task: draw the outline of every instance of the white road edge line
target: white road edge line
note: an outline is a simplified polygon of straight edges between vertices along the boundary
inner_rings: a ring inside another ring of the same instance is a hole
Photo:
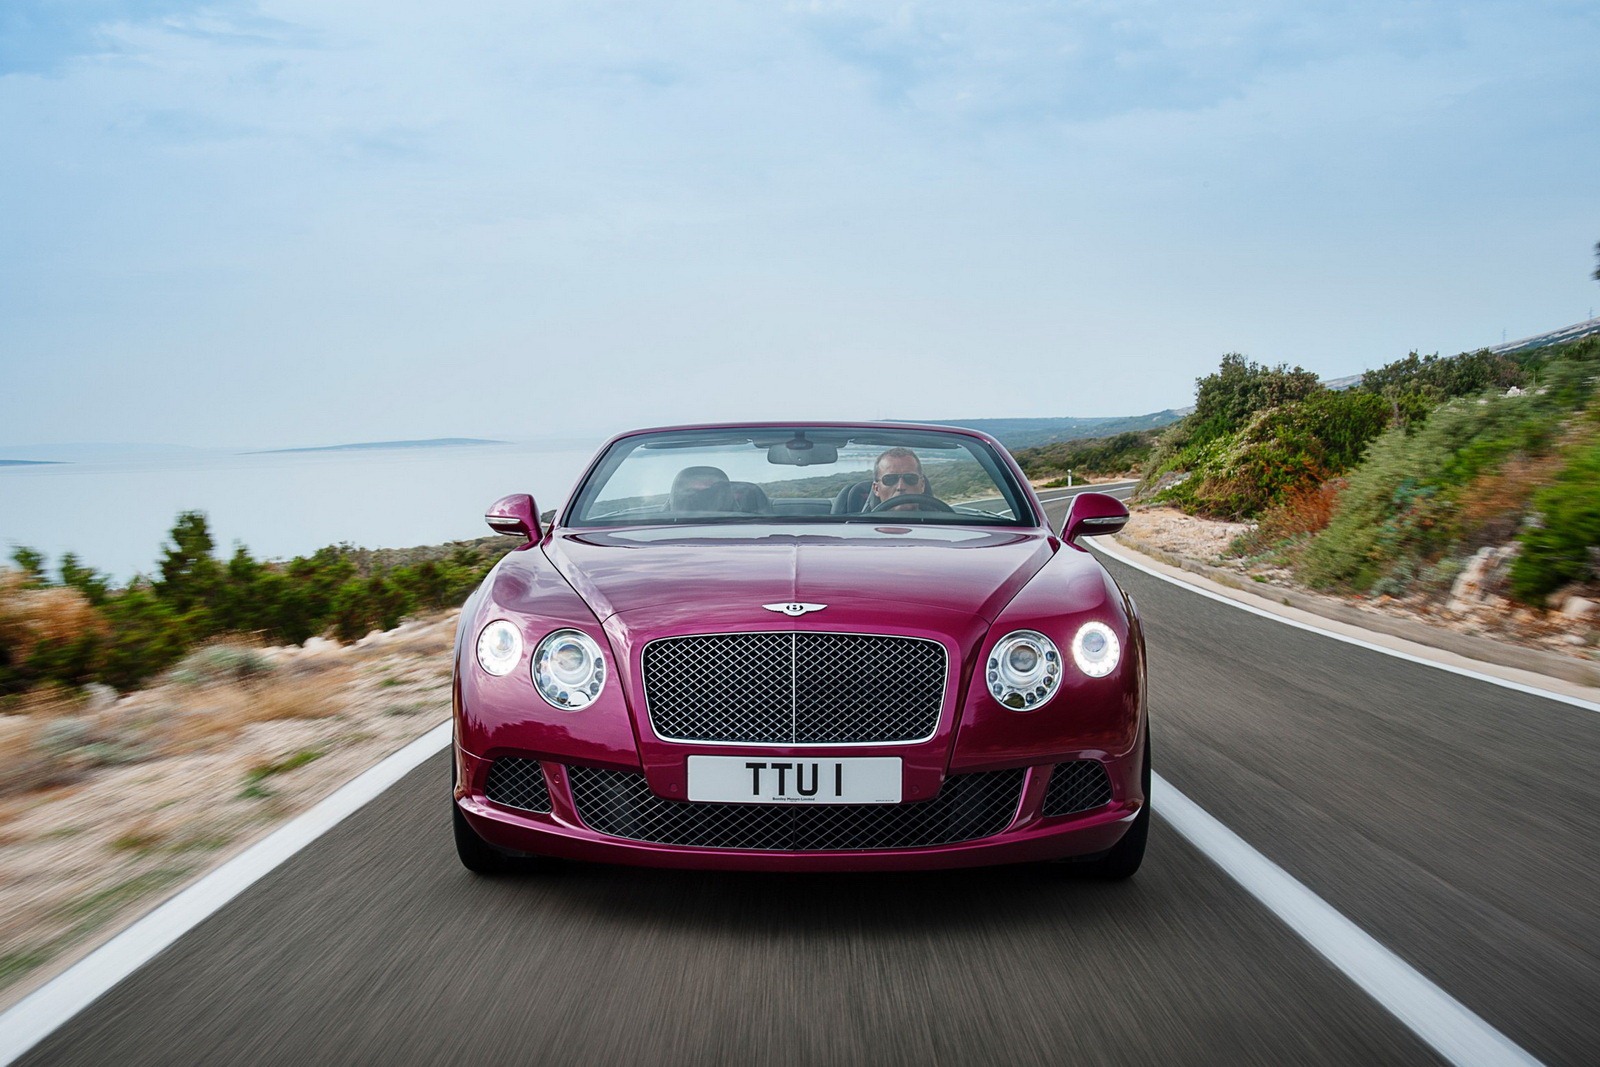
[[[1540,1062],[1432,982],[1159,776],[1152,775],[1152,806],[1158,815],[1337,969],[1448,1062],[1463,1067],[1490,1067],[1494,1065],[1535,1065]]]
[[[1534,696],[1548,699],[1595,712],[1600,712],[1600,704],[1576,697],[1428,658],[1292,619],[1202,588],[1156,570],[1131,557],[1121,550],[1104,541],[1090,541],[1090,546],[1121,563],[1198,595],[1288,626],[1413,663],[1437,669]]]
[[[180,892],[0,1015],[0,1067],[12,1063],[105,993],[263,877],[379,795],[451,742],[452,724],[447,720],[353,779],[320,802]]]

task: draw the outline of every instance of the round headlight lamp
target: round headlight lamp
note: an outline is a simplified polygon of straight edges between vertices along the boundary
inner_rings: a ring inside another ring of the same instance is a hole
[[[523,646],[520,631],[511,623],[503,619],[490,621],[480,633],[476,648],[478,661],[482,669],[489,674],[498,677],[504,676],[514,669],[521,657]]]
[[[596,699],[604,686],[606,671],[602,650],[588,634],[576,629],[561,629],[548,634],[535,649],[531,669],[535,688],[546,702],[561,710],[576,711],[586,707]]]
[[[1102,622],[1092,621],[1083,625],[1075,635],[1072,645],[1072,653],[1075,664],[1085,675],[1096,678],[1103,677],[1114,671],[1120,661],[1120,643],[1111,628]]]
[[[1006,635],[991,650],[985,667],[988,689],[997,701],[1009,708],[1021,711],[1033,710],[1047,702],[1058,689],[1062,668],[1061,656],[1055,644],[1043,634],[1029,630],[1019,630]]]

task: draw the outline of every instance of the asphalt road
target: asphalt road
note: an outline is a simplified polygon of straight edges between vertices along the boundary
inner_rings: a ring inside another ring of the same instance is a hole
[[[455,863],[446,820],[447,765],[443,753],[256,885],[36,1048],[23,1063],[827,1063],[1433,1063],[1434,1055],[1157,818],[1145,867],[1124,885],[1083,884],[1030,868],[899,876],[755,876],[573,867],[552,875],[477,880]],[[1401,661],[1261,619],[1112,563],[1141,606],[1148,632],[1156,767],[1170,782],[1529,1053],[1551,1063],[1594,1063],[1600,1028],[1600,907],[1597,903],[1600,715]]]

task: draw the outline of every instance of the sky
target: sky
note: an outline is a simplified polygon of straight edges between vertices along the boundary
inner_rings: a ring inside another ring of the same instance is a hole
[[[600,436],[638,425],[753,418],[954,418],[1131,415],[1191,403],[1194,381],[1233,351],[1338,377],[1418,351],[1464,351],[1578,322],[1600,305],[1593,248],[1600,237],[1600,5],[1583,2],[986,2],[730,3],[357,0],[7,0],[0,7],[0,444],[117,441],[260,448],[422,437]]]

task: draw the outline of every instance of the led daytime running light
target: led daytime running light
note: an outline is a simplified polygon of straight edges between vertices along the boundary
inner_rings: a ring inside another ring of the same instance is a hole
[[[1074,637],[1072,648],[1074,662],[1082,673],[1093,678],[1105,677],[1115,670],[1120,660],[1120,643],[1111,628],[1102,622],[1092,621],[1083,625]]]
[[[501,677],[510,673],[521,659],[523,647],[521,635],[517,628],[507,620],[500,619],[489,622],[480,633],[476,646],[477,658],[481,668],[492,676]]]

